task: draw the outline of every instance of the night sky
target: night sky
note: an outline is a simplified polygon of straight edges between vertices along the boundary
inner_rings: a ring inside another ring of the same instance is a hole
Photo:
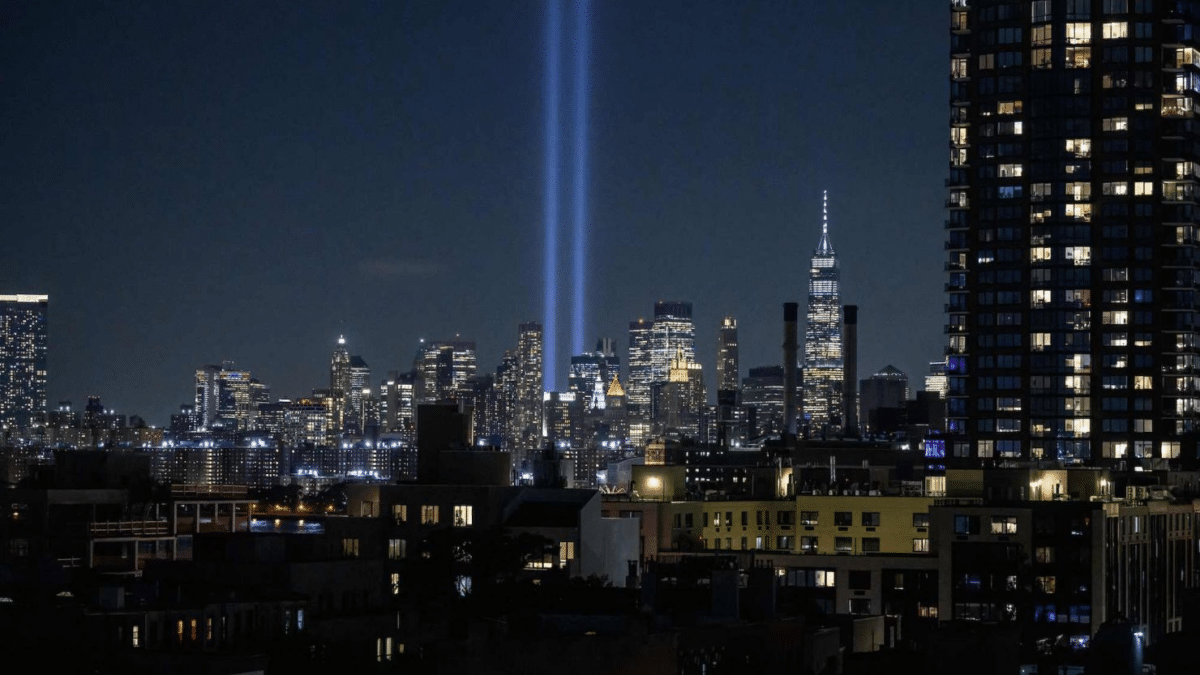
[[[409,368],[419,339],[460,335],[477,340],[481,372],[490,371],[516,342],[518,321],[542,320],[545,22],[544,2],[187,2],[57,3],[41,0],[0,4],[0,233],[0,293],[47,293],[50,297],[49,401],[100,395],[107,407],[162,425],[180,403],[191,402],[194,369],[229,359],[270,385],[276,397],[296,397],[328,384],[329,357],[339,333],[372,366],[374,379]],[[947,12],[945,3],[593,0],[591,13],[589,127],[589,338],[613,336],[625,363],[628,321],[651,316],[655,299],[689,299],[695,304],[697,351],[712,387],[718,320],[729,313],[739,321],[742,369],[781,362],[781,302],[805,300],[809,259],[820,235],[821,190],[829,190],[831,237],[842,263],[842,302],[860,306],[860,378],[890,363],[908,372],[914,390],[942,348],[944,178],[947,171]],[[569,314],[560,313],[562,370],[565,378]],[[570,192],[564,192],[563,229],[570,230]],[[570,102],[570,59],[565,59],[564,98]],[[575,149],[563,146],[565,182]]]

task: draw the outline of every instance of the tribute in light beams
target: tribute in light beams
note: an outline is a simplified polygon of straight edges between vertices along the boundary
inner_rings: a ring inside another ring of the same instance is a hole
[[[559,191],[558,179],[559,149],[559,56],[561,36],[560,16],[561,12],[559,0],[548,0],[547,24],[545,113],[546,117],[544,229],[545,229],[544,278],[543,365],[543,387],[547,390],[553,389],[555,366],[557,359],[557,334],[558,272],[557,268]]]
[[[585,322],[585,307],[587,228],[586,216],[587,196],[587,121],[588,77],[588,24],[590,9],[589,0],[579,0],[577,7],[575,44],[574,137],[574,173],[573,188],[574,192],[573,265],[572,354],[582,354],[585,350],[584,326]]]

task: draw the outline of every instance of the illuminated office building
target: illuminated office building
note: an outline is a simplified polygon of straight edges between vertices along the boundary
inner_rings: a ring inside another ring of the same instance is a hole
[[[0,295],[0,429],[25,429],[44,424],[47,411],[47,317],[48,295]]]
[[[740,389],[739,369],[738,336],[736,319],[732,317],[724,317],[718,331],[717,382],[717,391],[736,391]]]
[[[476,347],[474,341],[464,340],[457,336],[453,339],[421,344],[415,366],[419,383],[419,402],[424,403],[455,401],[469,390],[469,380],[476,375]]]
[[[630,415],[635,417],[644,415],[649,417],[651,396],[650,388],[653,381],[652,350],[652,339],[653,323],[644,319],[639,319],[629,324],[629,341],[628,352],[629,376],[625,387]]]
[[[516,443],[513,465],[520,471],[532,470],[532,461],[542,446],[543,422],[543,326],[533,321],[519,324],[516,360],[516,384],[514,406],[514,435]]]
[[[345,408],[343,422],[343,430],[355,434],[362,434],[368,423],[372,422],[370,413],[373,405],[373,401],[370,390],[370,367],[360,355],[351,355],[348,367],[348,377],[349,387],[345,399]]]
[[[603,409],[605,405],[605,394],[613,375],[619,373],[619,357],[615,354],[612,339],[602,339],[598,342],[595,350],[572,356],[570,362],[570,372],[568,378],[568,389],[579,397],[585,410]]]
[[[220,429],[234,431],[246,431],[252,429],[258,405],[269,396],[269,389],[251,376],[250,371],[236,370],[232,362],[227,361],[220,365],[207,365],[195,371],[195,382],[194,413],[198,431]]]
[[[827,197],[823,207],[822,234],[811,260],[803,364],[802,413],[812,433],[819,436],[822,432],[839,430],[843,423],[843,351],[841,305],[839,295],[839,271],[837,257],[828,237]]]
[[[670,363],[667,382],[655,384],[655,432],[677,431],[686,437],[694,439],[699,438],[701,413],[705,405],[707,394],[703,379],[702,365],[689,359],[682,348],[678,348],[675,356]]]
[[[1200,407],[1200,316],[1196,312],[1200,129],[1193,118],[1200,82],[1200,21],[1192,4],[1141,0],[1059,0],[1016,4],[982,1],[950,3],[950,111],[947,239],[948,467],[1037,459],[1128,468],[1194,463],[1197,455],[1197,412]]]
[[[416,438],[415,421],[417,377],[415,372],[410,371],[402,373],[393,373],[384,384],[381,399],[381,408],[384,414],[383,423],[386,432],[399,434],[403,442],[414,443]]]
[[[683,301],[659,301],[655,303],[654,320],[651,333],[651,374],[652,382],[660,383],[668,381],[672,362],[681,350],[685,359],[690,362],[695,362],[695,331],[692,319],[692,303]]]
[[[330,433],[337,436],[344,428],[351,392],[350,357],[344,336],[339,336],[336,347],[331,358],[330,374],[329,401],[330,412],[329,427]]]

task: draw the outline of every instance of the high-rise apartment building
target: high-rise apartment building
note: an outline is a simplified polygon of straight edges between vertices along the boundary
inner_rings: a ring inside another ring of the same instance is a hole
[[[949,217],[947,221],[948,333],[947,466],[1038,459],[1116,467],[1194,462],[1197,455],[1197,415],[1200,407],[1200,316],[1196,312],[1200,129],[1193,118],[1200,84],[1200,18],[1192,4],[1143,0],[1062,0],[1019,3],[957,0],[951,4]]]
[[[25,429],[45,423],[47,408],[47,319],[48,295],[19,295],[0,295],[0,430]]]
[[[717,380],[717,391],[735,391],[740,390],[738,340],[737,323],[734,317],[724,317],[718,331]]]
[[[823,203],[822,234],[811,260],[803,364],[802,413],[813,434],[840,429],[843,423],[843,351],[841,305],[839,294],[839,273],[838,260],[829,239],[827,201],[827,195]]]

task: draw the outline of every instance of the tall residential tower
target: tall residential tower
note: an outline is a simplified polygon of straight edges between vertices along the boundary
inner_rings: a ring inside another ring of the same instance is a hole
[[[1139,0],[1062,0],[1019,3],[957,0],[951,4],[949,216],[947,222],[948,443],[946,465],[971,466],[1036,459],[1125,468],[1196,462],[1200,392],[1200,317],[1196,310],[1200,130],[1194,119],[1200,81],[1200,21],[1193,4]]]
[[[47,410],[47,317],[48,295],[0,295],[0,429],[26,429],[44,423]]]

